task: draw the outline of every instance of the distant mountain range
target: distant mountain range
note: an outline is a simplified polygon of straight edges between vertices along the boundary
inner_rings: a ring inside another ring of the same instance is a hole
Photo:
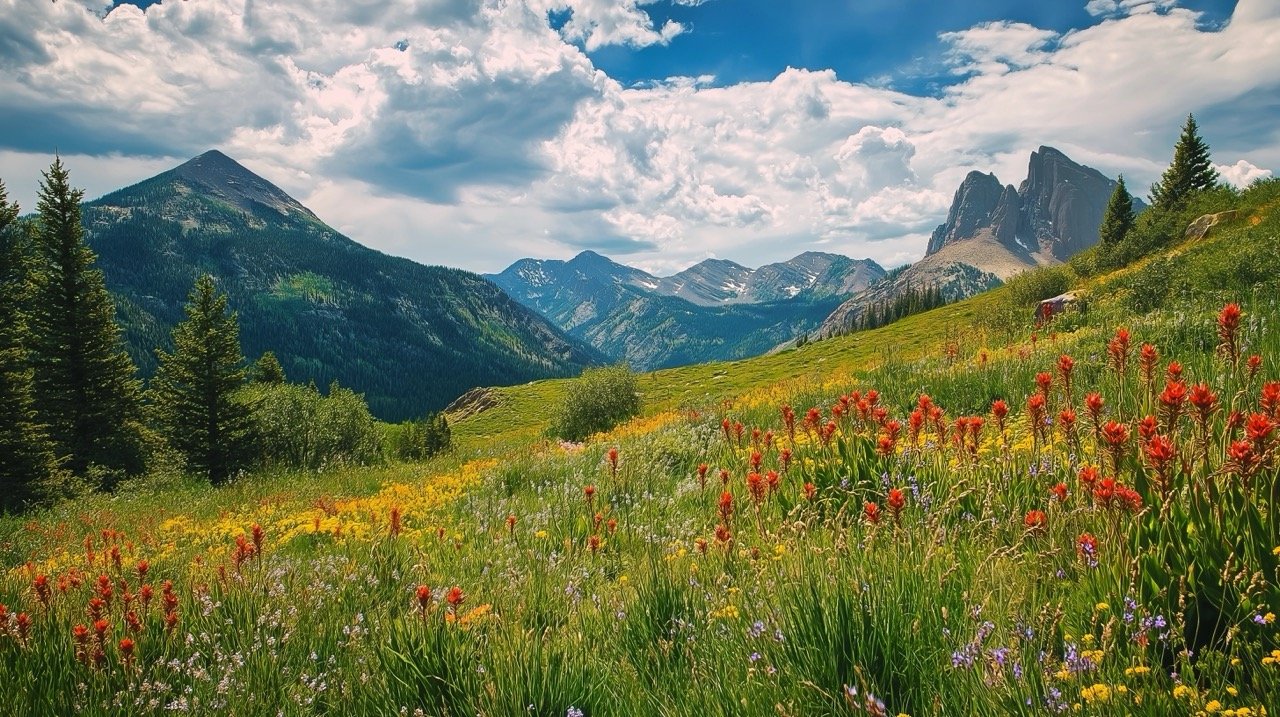
[[[616,360],[624,360],[640,370],[712,360],[740,358],[761,353],[817,327],[845,298],[870,286],[886,274],[876,262],[811,251],[787,261],[751,269],[727,260],[708,259],[670,277],[657,277],[586,250],[569,261],[524,259],[488,278],[521,303],[548,318],[552,323]]]
[[[364,394],[376,416],[394,421],[443,407],[469,388],[575,374],[588,365],[606,361],[602,354],[572,338],[477,275],[460,270],[426,266],[371,250],[336,232],[290,196],[220,152],[210,151],[172,170],[86,204],[83,218],[110,290],[116,298],[130,353],[146,375],[155,370],[154,348],[168,344],[171,327],[182,318],[185,299],[199,273],[212,273],[239,315],[243,350],[250,360],[267,350],[275,351],[291,381],[314,381],[323,387],[333,380]]]
[[[874,303],[886,301],[913,287],[939,286],[948,299],[962,299],[998,284],[1021,271],[1038,266],[1058,264],[1096,243],[1103,214],[1117,183],[1093,169],[1074,162],[1056,148],[1042,146],[1030,155],[1027,176],[1017,188],[1001,184],[993,173],[969,172],[957,190],[945,222],[933,231],[924,258],[848,299],[821,324],[818,335],[841,334],[853,326],[863,311]],[[1136,211],[1146,206],[1135,199]]]

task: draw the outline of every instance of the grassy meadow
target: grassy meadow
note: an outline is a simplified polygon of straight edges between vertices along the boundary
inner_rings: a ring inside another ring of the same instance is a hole
[[[218,490],[170,473],[0,523],[0,713],[8,715],[611,715],[1280,715],[1280,491],[1276,459],[1280,436],[1280,255],[1274,199],[1264,193],[1228,228],[1119,270],[1075,278],[1083,305],[1038,328],[1004,288],[877,329],[749,360],[666,370],[639,376],[645,414],[581,445],[548,440],[543,433],[565,384],[552,381],[494,390],[500,405],[453,424],[457,451],[429,462],[248,477]]]

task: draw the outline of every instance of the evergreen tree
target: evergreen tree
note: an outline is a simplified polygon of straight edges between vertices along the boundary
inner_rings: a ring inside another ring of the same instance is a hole
[[[41,484],[53,475],[55,463],[47,436],[37,421],[34,405],[33,374],[28,363],[26,347],[26,321],[23,309],[29,297],[28,254],[30,247],[25,228],[17,225],[18,205],[9,203],[4,183],[0,180],[0,509],[21,507],[39,495]]]
[[[54,449],[75,475],[87,475],[91,466],[132,473],[142,470],[142,448],[139,428],[140,384],[134,377],[135,368],[123,347],[112,301],[106,289],[102,272],[94,267],[96,257],[84,241],[81,214],[82,191],[70,187],[67,170],[57,158],[48,171],[44,172],[38,197],[35,240],[32,305],[30,316],[30,358],[33,366],[36,403],[39,419],[48,426]]]
[[[273,352],[268,351],[263,353],[253,366],[250,372],[250,379],[253,383],[262,384],[282,384],[286,382],[286,377],[282,366]]]
[[[1123,239],[1133,226],[1135,215],[1133,208],[1133,199],[1126,187],[1123,176],[1120,176],[1105,211],[1103,220],[1099,230],[1099,241],[1105,246],[1112,246],[1118,243]]]
[[[240,349],[236,314],[228,312],[226,295],[218,293],[211,275],[202,275],[196,282],[185,309],[186,318],[173,329],[174,352],[158,351],[159,367],[153,383],[154,401],[161,430],[172,446],[184,456],[190,468],[200,471],[214,484],[223,483],[248,461],[249,407],[232,396],[245,382],[244,360]]]
[[[1198,128],[1193,116],[1189,114],[1180,138],[1175,147],[1172,163],[1162,176],[1160,182],[1152,187],[1152,205],[1162,209],[1172,209],[1181,206],[1192,194],[1209,189],[1216,185],[1219,176],[1211,164],[1209,147],[1198,134]]]

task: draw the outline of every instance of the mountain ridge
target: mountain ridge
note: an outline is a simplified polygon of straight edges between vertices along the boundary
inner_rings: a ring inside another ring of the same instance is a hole
[[[154,348],[169,345],[169,329],[182,318],[182,306],[197,275],[212,273],[239,315],[243,350],[250,359],[269,349],[277,354],[291,380],[327,385],[334,380],[365,395],[372,411],[381,418],[395,421],[439,409],[472,387],[570,375],[605,360],[602,354],[574,339],[476,274],[455,269],[427,266],[363,246],[326,225],[291,196],[215,149],[141,182],[107,194],[83,205],[87,237],[117,303],[128,349],[145,376],[155,369]]]

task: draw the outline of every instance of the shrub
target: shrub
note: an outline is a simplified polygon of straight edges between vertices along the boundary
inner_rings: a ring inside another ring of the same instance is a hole
[[[376,462],[380,457],[381,442],[378,427],[362,396],[334,383],[327,396],[322,394],[314,387],[291,384],[255,384],[241,390],[238,397],[250,404],[254,439],[259,459],[265,464],[279,467],[314,469],[333,463],[366,464]]]
[[[1065,266],[1054,266],[1033,269],[1014,276],[1006,283],[1009,299],[1016,305],[1022,307],[1030,307],[1039,302],[1065,292],[1070,288],[1075,277],[1071,269]]]
[[[569,384],[566,397],[556,412],[550,431],[555,436],[574,441],[580,441],[593,434],[605,431],[638,414],[640,410],[640,402],[634,374],[624,365],[589,369]]]

